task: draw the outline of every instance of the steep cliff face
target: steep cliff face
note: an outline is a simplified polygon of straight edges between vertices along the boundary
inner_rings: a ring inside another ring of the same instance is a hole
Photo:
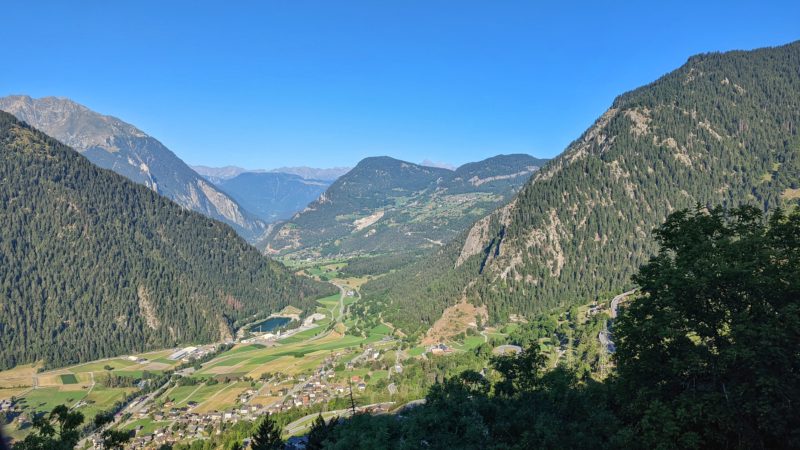
[[[225,222],[234,227],[240,235],[252,241],[264,232],[266,226],[231,198],[198,175],[173,153],[157,140],[137,128],[114,117],[100,114],[68,99],[52,97],[36,99],[26,96],[8,96],[0,99],[0,108],[77,150],[98,166],[112,170],[169,198],[185,208],[197,211],[209,217]]]

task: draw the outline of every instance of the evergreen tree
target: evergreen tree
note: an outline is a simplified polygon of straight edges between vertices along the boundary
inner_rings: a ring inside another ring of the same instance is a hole
[[[618,371],[601,382],[580,375],[580,363],[546,370],[545,360],[538,354],[540,333],[548,335],[560,329],[570,341],[598,340],[597,325],[587,320],[589,333],[567,333],[555,318],[547,316],[533,322],[521,337],[532,344],[519,355],[495,357],[485,377],[470,369],[430,387],[425,404],[401,412],[401,421],[394,416],[359,414],[341,422],[322,446],[342,450],[427,448],[506,449],[540,448],[727,449],[800,448],[800,275],[800,210],[788,215],[778,208],[768,220],[760,208],[742,207],[731,210],[699,208],[674,212],[655,233],[659,250],[633,279],[640,288],[639,297],[628,297],[612,327]],[[567,318],[578,319],[578,308],[570,308]],[[432,360],[453,361],[456,356]]]
[[[278,450],[283,448],[284,443],[281,437],[282,430],[268,414],[258,425],[255,433],[252,437],[251,446],[252,450]]]
[[[338,421],[338,417],[334,417],[330,421],[326,422],[320,413],[314,421],[308,435],[308,441],[306,445],[306,450],[320,450],[326,447],[326,440],[328,445],[333,444],[330,440],[332,436],[332,433]]]

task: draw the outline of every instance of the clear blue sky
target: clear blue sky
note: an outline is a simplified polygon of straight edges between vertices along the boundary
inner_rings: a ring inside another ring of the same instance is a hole
[[[425,0],[212,2],[120,1],[37,2],[33,0],[8,2],[2,7],[0,94],[64,95],[103,113],[118,116],[158,138],[188,163],[268,168],[286,165],[332,166],[352,165],[365,156],[385,154],[416,162],[427,159],[457,164],[501,153],[522,152],[544,157],[557,155],[609,106],[616,95],[651,81],[684,63],[690,55],[701,52],[773,46],[800,39],[800,2],[698,2],[555,2],[513,1]]]

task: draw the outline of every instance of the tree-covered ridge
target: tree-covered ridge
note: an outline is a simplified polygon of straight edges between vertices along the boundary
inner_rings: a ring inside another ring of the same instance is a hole
[[[314,202],[287,222],[276,227],[266,240],[267,252],[296,256],[371,255],[385,253],[405,252],[411,249],[435,248],[442,245],[473,222],[510,198],[544,162],[527,155],[499,155],[483,161],[467,164],[454,170],[423,166],[386,157],[366,158],[353,169],[338,179]]]
[[[189,342],[218,340],[230,334],[232,323],[260,311],[276,311],[290,303],[308,311],[319,295],[330,292],[330,287],[291,275],[282,265],[263,257],[227,226],[182,208],[145,187],[96,166],[70,148],[4,113],[0,115],[0,248],[0,368],[43,359],[51,366]]]
[[[754,202],[765,209],[797,203],[800,143],[800,42],[782,47],[701,55],[690,58],[685,65],[653,83],[618,97],[607,112],[561,155],[538,171],[509,205],[475,224],[473,228],[428,260],[364,286],[367,297],[386,305],[389,320],[413,332],[430,325],[446,306],[463,298],[488,306],[492,320],[506,320],[511,312],[529,315],[560,305],[591,300],[600,294],[627,285],[634,270],[654,252],[649,232],[672,211],[699,203],[731,205]]]

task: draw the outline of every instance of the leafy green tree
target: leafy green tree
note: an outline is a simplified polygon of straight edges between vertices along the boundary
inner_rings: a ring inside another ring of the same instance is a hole
[[[502,380],[495,385],[495,392],[500,395],[512,395],[516,393],[533,391],[537,386],[539,374],[544,365],[544,357],[538,350],[538,346],[533,346],[519,355],[512,356],[508,355],[503,355],[496,357],[493,361],[494,369],[500,373]]]
[[[273,419],[268,414],[259,424],[252,438],[251,446],[252,450],[275,450],[282,449],[284,444],[283,440],[281,438],[281,429]]]
[[[102,432],[103,444],[103,448],[110,450],[119,450],[123,449],[126,443],[129,442],[132,437],[132,433],[129,431],[106,430]]]
[[[729,212],[721,208],[685,210],[672,214],[656,232],[661,251],[633,278],[641,288],[641,296],[630,304],[615,327],[618,343],[619,394],[623,400],[625,420],[631,423],[631,434],[642,446],[696,448],[800,448],[800,356],[800,212],[787,216],[779,209],[767,221],[760,210],[752,207],[740,207]]]
[[[96,414],[93,421],[96,428],[99,428],[113,421],[114,416],[113,413],[107,412],[101,412]]]
[[[71,450],[77,443],[80,436],[78,428],[83,422],[84,418],[83,413],[70,411],[65,405],[58,405],[47,415],[34,418],[33,423],[34,431],[14,447],[15,450]]]

